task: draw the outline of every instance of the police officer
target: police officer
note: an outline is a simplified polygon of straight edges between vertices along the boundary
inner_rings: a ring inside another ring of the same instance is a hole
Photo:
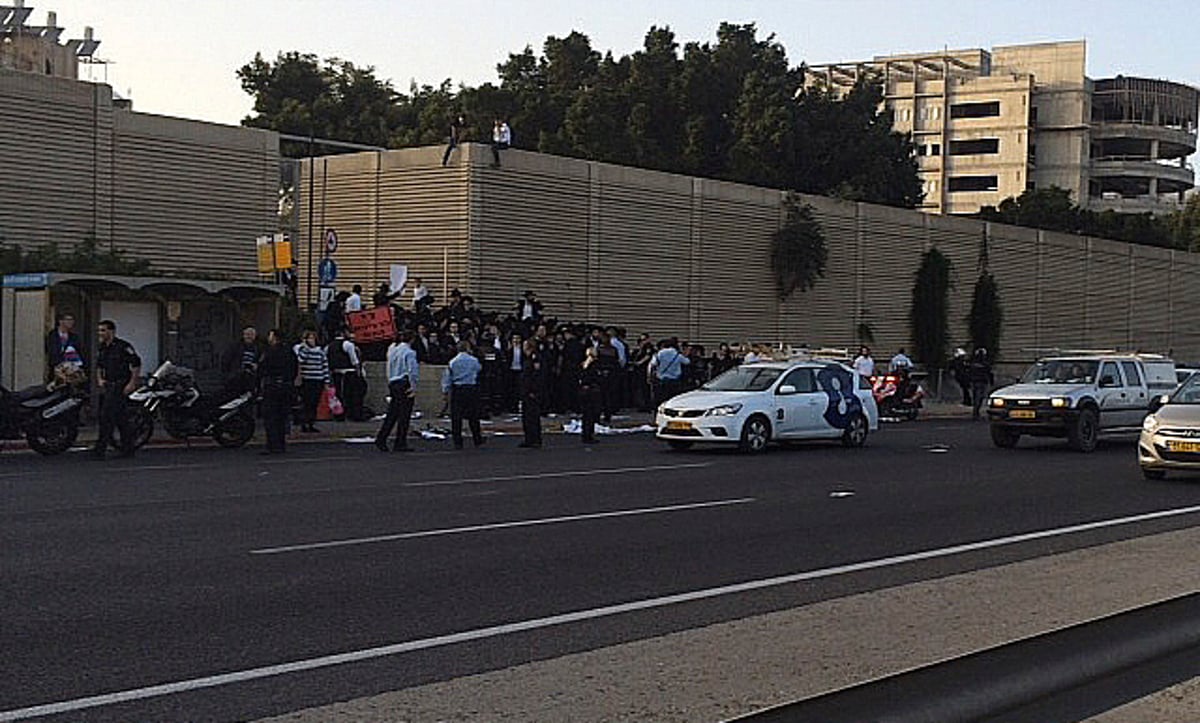
[[[597,441],[595,437],[595,427],[598,422],[603,403],[603,386],[604,380],[601,372],[596,349],[592,347],[588,347],[585,352],[585,358],[580,367],[578,378],[579,389],[578,396],[582,412],[582,443],[587,444],[593,444]]]
[[[141,372],[141,361],[131,344],[115,336],[115,322],[103,319],[98,325],[99,350],[97,356],[98,385],[100,393],[99,416],[99,436],[92,452],[94,459],[104,460],[108,445],[120,449],[119,457],[131,457],[134,452],[134,441],[132,431],[126,411],[126,397],[134,391]],[[112,437],[115,429],[121,434],[119,443]]]
[[[294,381],[298,373],[298,363],[295,353],[285,345],[279,331],[273,328],[268,334],[268,344],[258,367],[262,398],[261,408],[266,436],[266,447],[262,454],[280,454],[285,453],[287,417],[292,407],[295,396]]]
[[[464,445],[462,433],[464,417],[468,421],[474,444],[478,448],[485,442],[481,432],[480,417],[480,394],[479,379],[483,364],[471,353],[471,343],[464,340],[457,345],[457,353],[449,362],[442,384],[443,392],[450,394],[451,432],[455,449],[462,449]]]
[[[387,355],[387,364],[390,402],[387,413],[375,440],[376,447],[382,451],[388,451],[388,438],[392,430],[396,428],[396,438],[392,451],[397,452],[406,452],[410,450],[407,439],[419,376],[419,365],[416,353],[410,346],[413,336],[412,332],[405,330],[398,335],[398,342],[390,346]]]

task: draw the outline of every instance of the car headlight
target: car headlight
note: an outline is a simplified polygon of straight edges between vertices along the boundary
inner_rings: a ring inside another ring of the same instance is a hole
[[[664,410],[665,406],[661,405],[656,409],[656,414],[659,416],[664,416],[665,414]]]
[[[1144,420],[1142,426],[1145,431],[1152,433],[1159,429],[1160,423],[1155,415],[1149,415]]]
[[[997,397],[992,397],[989,401],[990,405],[994,407],[1004,407],[1007,401],[1003,398]]]
[[[704,416],[730,416],[735,415],[741,410],[743,405],[739,403],[723,405],[709,409]]]
[[[1055,408],[1064,408],[1069,406],[1069,400],[1066,398],[1060,397],[1056,397],[1051,399],[1051,406]]]

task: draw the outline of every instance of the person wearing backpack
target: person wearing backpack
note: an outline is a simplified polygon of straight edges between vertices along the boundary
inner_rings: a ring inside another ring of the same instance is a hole
[[[361,370],[361,359],[356,345],[345,331],[339,331],[325,348],[337,398],[343,402],[343,414],[335,416],[336,421],[357,420],[362,417]]]

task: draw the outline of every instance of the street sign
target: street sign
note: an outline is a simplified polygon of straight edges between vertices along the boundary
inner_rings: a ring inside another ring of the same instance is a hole
[[[318,268],[319,283],[322,285],[329,285],[334,283],[337,277],[338,267],[332,259],[326,258],[319,261]]]
[[[333,228],[325,230],[325,246],[327,254],[333,254],[338,249],[338,237],[336,232]]]

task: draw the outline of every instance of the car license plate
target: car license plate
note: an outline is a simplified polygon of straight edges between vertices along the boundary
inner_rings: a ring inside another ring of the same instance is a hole
[[[1167,447],[1168,451],[1173,452],[1196,453],[1200,453],[1200,442],[1195,442],[1167,441]]]
[[[690,431],[692,427],[690,422],[677,420],[667,421],[666,429],[669,431]]]
[[[1009,411],[1009,418],[1014,419],[1036,419],[1036,411],[1032,410],[1022,410],[1018,409]]]

